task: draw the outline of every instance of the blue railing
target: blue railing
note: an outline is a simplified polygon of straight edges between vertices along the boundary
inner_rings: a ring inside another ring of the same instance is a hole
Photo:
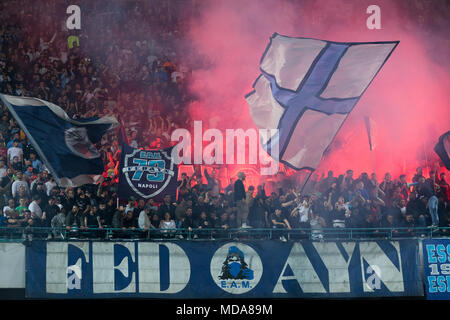
[[[305,229],[300,228],[296,229],[260,228],[233,228],[229,229],[201,228],[187,229],[183,228],[171,229],[150,229],[146,230],[138,228],[79,228],[73,227],[69,228],[63,227],[58,228],[40,227],[0,227],[0,241],[18,241],[42,239],[47,240],[60,240],[64,241],[77,239],[94,240],[116,240],[129,239],[146,241],[171,240],[254,240],[262,239],[289,240],[311,239],[320,241],[335,240],[379,239],[424,238],[450,237],[450,227],[422,227],[410,228],[406,227],[388,228],[339,228]]]

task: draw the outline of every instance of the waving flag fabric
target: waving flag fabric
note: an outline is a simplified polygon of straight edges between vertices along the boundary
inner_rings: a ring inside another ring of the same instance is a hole
[[[274,33],[261,59],[260,66],[261,73],[253,85],[254,90],[245,96],[250,108],[250,113],[257,127],[261,129],[279,129],[273,136],[261,136],[261,144],[270,153],[274,145],[278,144],[279,155],[270,154],[279,161],[296,170],[306,169],[314,170],[347,117],[397,45],[399,41],[363,43],[340,43],[313,39],[282,36]]]
[[[438,143],[435,145],[434,149],[435,151],[438,155],[447,169],[448,170],[450,170],[450,131],[447,131],[447,132],[440,136]]]
[[[101,156],[94,144],[100,141],[102,137],[107,131],[115,128],[118,124],[117,120],[112,116],[100,118],[80,119],[75,120],[70,118],[60,107],[44,100],[30,97],[20,97],[0,94],[0,97],[29,139],[57,183],[63,187],[74,187],[89,183],[97,183],[102,181],[103,163]]]

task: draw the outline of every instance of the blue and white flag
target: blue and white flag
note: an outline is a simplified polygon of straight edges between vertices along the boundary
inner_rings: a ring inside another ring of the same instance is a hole
[[[254,90],[246,96],[252,118],[259,129],[279,129],[271,136],[261,136],[262,146],[277,160],[296,170],[306,169],[313,170],[317,167],[324,153],[343,124],[345,120],[399,42],[342,43],[306,38],[293,38],[274,33],[261,59],[260,66],[261,73],[253,85]],[[279,150],[279,155],[272,154],[270,150]]]
[[[105,133],[118,125],[117,120],[112,116],[100,118],[79,119],[75,120],[70,118],[60,107],[52,103],[37,98],[12,96],[0,94],[0,98],[6,105],[34,147],[59,186],[66,187],[76,187],[84,184],[101,182],[104,167],[101,155],[94,144],[100,141]]]

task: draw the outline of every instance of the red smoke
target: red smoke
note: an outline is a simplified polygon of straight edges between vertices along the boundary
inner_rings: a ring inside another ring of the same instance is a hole
[[[410,180],[418,165],[426,167],[438,159],[433,150],[439,136],[450,128],[450,117],[448,104],[450,93],[448,89],[450,84],[448,55],[450,47],[447,38],[448,28],[439,30],[439,23],[448,27],[448,8],[439,0],[419,9],[415,1],[376,1],[381,10],[381,30],[369,30],[366,26],[366,21],[369,16],[365,11],[372,1],[310,1],[228,0],[228,1],[202,1],[199,17],[192,21],[188,36],[190,50],[202,60],[202,65],[194,68],[190,89],[198,98],[190,107],[191,118],[203,121],[203,130],[212,127],[221,129],[234,128],[255,128],[244,96],[252,90],[251,86],[259,74],[259,61],[271,35],[275,32],[283,35],[308,37],[326,40],[348,42],[390,41],[399,39],[400,43],[345,122],[326,155],[317,169],[319,176],[323,171],[334,170],[337,175],[351,168],[357,176],[362,172],[372,173],[374,162],[379,181],[387,171],[395,178],[404,172]],[[364,123],[364,116],[369,116],[376,124],[375,148],[372,156],[369,150],[368,139]]]

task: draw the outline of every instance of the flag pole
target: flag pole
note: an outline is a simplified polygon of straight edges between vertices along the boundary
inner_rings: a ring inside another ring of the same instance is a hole
[[[425,140],[423,140],[423,149],[425,158],[428,171],[428,173],[429,175],[432,170],[429,163],[427,153],[425,142]]]
[[[304,182],[302,187],[300,191],[300,196],[303,192],[305,187],[309,180],[312,175],[313,171],[311,170],[307,178],[306,177],[306,181]]]
[[[373,148],[372,135],[371,133],[370,118],[369,116],[365,116],[364,119],[365,124],[369,142],[369,147],[372,161],[373,171],[376,174],[375,158],[374,157]]]
[[[372,160],[373,170],[373,171],[376,175],[376,173],[375,159],[372,147],[370,151],[370,152]]]

